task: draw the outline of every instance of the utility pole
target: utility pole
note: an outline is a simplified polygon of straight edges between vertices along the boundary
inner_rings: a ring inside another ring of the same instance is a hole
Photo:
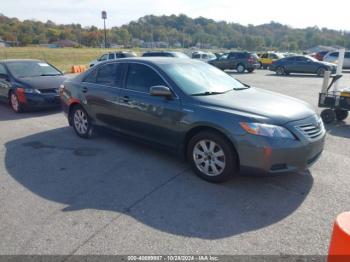
[[[106,29],[106,25],[105,21],[107,18],[107,13],[106,11],[102,11],[102,18],[104,21],[104,47],[107,48],[107,40]]]

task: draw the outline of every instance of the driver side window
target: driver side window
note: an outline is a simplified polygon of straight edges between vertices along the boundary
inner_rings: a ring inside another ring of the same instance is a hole
[[[126,88],[132,90],[147,93],[149,93],[149,89],[153,86],[160,85],[166,86],[165,82],[162,79],[154,70],[147,66],[140,64],[129,64],[128,71]]]

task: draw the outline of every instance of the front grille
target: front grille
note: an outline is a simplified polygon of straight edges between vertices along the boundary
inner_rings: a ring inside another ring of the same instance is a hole
[[[305,124],[297,126],[296,127],[303,135],[310,139],[315,139],[322,135],[324,131],[324,128],[323,123],[321,119],[318,119],[316,123]]]
[[[56,94],[58,93],[58,89],[56,88],[53,88],[49,89],[39,89],[40,93],[45,94]]]

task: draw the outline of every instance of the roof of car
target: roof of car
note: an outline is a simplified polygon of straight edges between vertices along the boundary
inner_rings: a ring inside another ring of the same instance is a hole
[[[1,63],[5,63],[18,62],[42,62],[42,60],[34,59],[2,59],[4,60],[0,60]]]
[[[122,58],[118,60],[112,61],[115,62],[142,62],[152,64],[173,64],[177,63],[182,64],[188,63],[186,64],[197,63],[203,63],[201,62],[196,60],[185,58],[164,57],[163,57],[131,57],[127,58]],[[103,63],[112,63],[109,61],[110,62],[107,61]]]

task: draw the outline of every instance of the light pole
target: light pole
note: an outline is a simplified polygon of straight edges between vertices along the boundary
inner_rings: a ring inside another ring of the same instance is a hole
[[[107,13],[106,11],[102,11],[102,18],[104,21],[104,45],[106,49],[107,47],[107,42],[106,38],[107,40],[106,29],[106,25],[105,21],[107,18]]]

